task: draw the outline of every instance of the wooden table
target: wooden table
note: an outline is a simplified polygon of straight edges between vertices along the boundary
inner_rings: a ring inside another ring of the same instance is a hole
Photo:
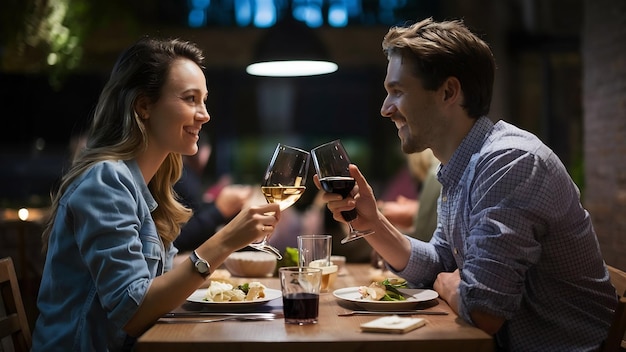
[[[279,351],[310,352],[337,351],[346,352],[357,351],[361,352],[400,351],[411,350],[423,352],[432,351],[494,351],[493,338],[481,330],[471,326],[460,319],[443,300],[437,299],[436,305],[430,309],[447,311],[450,315],[415,315],[428,320],[425,326],[404,334],[368,333],[360,332],[360,324],[372,320],[378,317],[361,315],[345,317],[338,317],[337,313],[356,307],[352,307],[334,297],[332,293],[322,293],[320,299],[319,324],[301,326],[285,324],[284,320],[240,322],[230,321],[210,323],[180,324],[167,324],[157,323],[139,338],[135,349],[140,352],[179,351],[235,351],[274,352]],[[346,275],[338,277],[334,284],[334,288],[338,288],[368,285],[373,275],[371,266],[364,264],[347,264]],[[269,288],[281,289],[277,278],[253,279],[262,282]],[[277,307],[282,307],[282,302],[275,302]]]

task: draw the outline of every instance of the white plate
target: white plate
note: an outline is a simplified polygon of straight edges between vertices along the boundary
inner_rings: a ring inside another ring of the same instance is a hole
[[[232,308],[243,307],[254,305],[263,304],[270,301],[281,297],[282,295],[281,291],[269,288],[265,288],[265,297],[263,298],[251,301],[239,301],[217,302],[209,301],[205,300],[207,289],[198,289],[191,295],[187,299],[187,301],[191,302],[207,304],[212,306],[216,306]]]
[[[333,295],[338,299],[354,303],[364,309],[369,310],[382,311],[415,309],[419,303],[429,301],[437,298],[438,294],[436,291],[428,289],[399,289],[407,299],[404,301],[375,301],[363,299],[358,291],[359,287],[347,287],[349,288],[338,289],[333,292]]]

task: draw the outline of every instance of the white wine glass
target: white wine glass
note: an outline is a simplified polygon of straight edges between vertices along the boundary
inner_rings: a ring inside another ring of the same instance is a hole
[[[306,151],[279,143],[276,148],[266,171],[263,182],[261,186],[261,190],[268,203],[274,203],[279,204],[281,211],[285,210],[296,202],[305,191],[305,184],[309,167],[310,153]],[[269,236],[265,236],[261,242],[255,243],[251,243],[249,246],[258,250],[273,254],[280,260],[282,257],[279,250],[269,244],[267,240]]]
[[[350,159],[345,149],[340,140],[334,140],[314,148],[311,152],[313,161],[321,185],[325,192],[340,194],[344,198],[350,194],[355,185],[355,181],[349,172]],[[348,224],[349,228],[348,234],[341,241],[342,244],[355,240],[374,233],[372,230],[355,230],[351,222],[356,219],[358,215],[356,208],[349,211],[343,211],[341,214]]]

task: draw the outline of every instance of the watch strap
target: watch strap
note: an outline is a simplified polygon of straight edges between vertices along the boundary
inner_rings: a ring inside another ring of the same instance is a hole
[[[211,267],[209,263],[205,260],[203,258],[199,257],[196,251],[192,251],[192,252],[189,257],[191,261],[195,271],[196,271],[204,278],[208,277],[211,273]]]

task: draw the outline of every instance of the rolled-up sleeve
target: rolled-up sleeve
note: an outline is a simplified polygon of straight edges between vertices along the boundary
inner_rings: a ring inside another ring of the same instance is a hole
[[[397,275],[406,279],[410,287],[415,288],[431,288],[439,272],[446,271],[450,271],[455,265],[446,241],[436,233],[428,244],[411,236],[406,236],[411,244],[411,253],[407,264],[403,270],[397,272],[393,267],[388,268]]]

